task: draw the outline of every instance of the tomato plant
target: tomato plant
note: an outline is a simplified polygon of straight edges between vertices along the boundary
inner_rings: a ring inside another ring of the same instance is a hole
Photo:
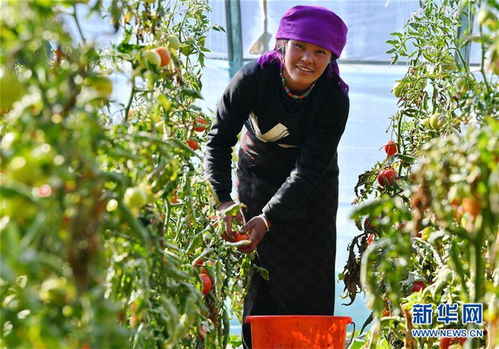
[[[497,271],[497,220],[498,174],[496,153],[498,128],[497,118],[498,78],[495,69],[498,29],[484,13],[494,15],[499,9],[496,3],[444,1],[437,3],[429,0],[420,2],[421,7],[408,21],[403,32],[393,34],[393,39],[388,41],[393,62],[404,56],[408,61],[408,69],[404,77],[396,82],[392,91],[398,102],[398,108],[389,125],[390,135],[397,145],[396,154],[390,155],[391,148],[385,148],[387,157],[359,176],[354,203],[361,204],[352,216],[363,233],[355,237],[348,247],[349,258],[340,278],[345,282],[345,296],[353,302],[358,292],[366,292],[368,307],[373,310],[372,318],[373,324],[364,347],[417,348],[439,345],[433,338],[413,338],[410,330],[417,327],[412,320],[411,308],[413,304],[468,303],[482,303],[484,308],[484,325],[469,324],[461,327],[487,329],[485,338],[471,338],[464,344],[469,348],[493,347],[499,344],[497,332],[499,302],[494,294],[498,286]],[[481,45],[482,59],[479,68],[473,68],[468,62],[464,53],[471,40]],[[471,33],[470,18],[480,12],[478,33]],[[433,319],[432,328],[448,328]],[[375,232],[377,238],[369,244],[366,239]],[[385,316],[388,302],[391,316]],[[411,52],[407,48],[409,43],[415,44]]]
[[[194,133],[192,124],[210,118],[195,104],[200,95],[206,33],[210,28],[206,15],[208,8],[205,1],[106,1],[85,2],[3,1],[0,10],[2,47],[0,54],[2,117],[0,121],[2,171],[0,175],[0,189],[2,217],[0,225],[0,287],[2,306],[0,347],[168,347],[191,348],[198,346],[221,348],[229,342],[229,322],[228,297],[239,305],[250,261],[220,239],[220,223],[206,218],[214,215],[209,186],[202,176],[200,159],[185,142],[189,139],[197,145],[205,141],[203,133]],[[102,18],[108,31],[117,33],[119,40],[109,47],[96,46],[88,37],[80,22],[84,13]],[[195,259],[217,260],[202,267],[212,282],[210,291],[204,295],[198,269],[190,263]],[[115,77],[121,74],[129,86],[129,95],[124,104],[115,100]],[[67,21],[75,25],[77,38],[66,31]],[[205,338],[198,337],[201,324],[207,330]],[[186,47],[182,55],[177,51],[182,45]],[[233,311],[241,315],[236,304]]]

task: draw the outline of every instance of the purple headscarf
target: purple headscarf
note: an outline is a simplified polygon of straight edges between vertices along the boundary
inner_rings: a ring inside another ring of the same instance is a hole
[[[320,46],[330,51],[338,59],[346,43],[347,27],[340,17],[333,12],[322,6],[303,6],[301,5],[290,8],[281,19],[278,30],[276,34],[276,39],[289,39],[307,42]],[[283,65],[283,54],[275,49],[262,55],[258,60],[258,64],[261,66],[271,62]],[[329,73],[337,77],[341,89],[346,93],[348,92],[348,85],[341,79],[337,62],[334,58],[329,67]]]

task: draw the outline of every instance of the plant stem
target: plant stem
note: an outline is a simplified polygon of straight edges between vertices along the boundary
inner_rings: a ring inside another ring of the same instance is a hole
[[[77,3],[73,4],[73,13],[72,15],[75,21],[76,26],[78,31],[80,35],[80,37],[84,45],[86,42],[86,40],[80,25],[77,14],[77,8],[76,4]]]
[[[134,95],[136,91],[135,86],[135,77],[133,77],[132,80],[132,86],[129,99],[127,105],[125,109],[124,122],[125,125],[128,121],[128,118],[131,105],[133,101]]]
[[[491,89],[489,84],[487,78],[484,68],[485,58],[486,52],[485,45],[482,41],[481,46],[481,58],[480,71],[482,75],[484,82],[487,88],[487,93],[489,94],[491,93]],[[481,23],[479,26],[480,36],[480,37],[483,36],[483,31]]]

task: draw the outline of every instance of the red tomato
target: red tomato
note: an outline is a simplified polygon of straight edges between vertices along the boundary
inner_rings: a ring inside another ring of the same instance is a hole
[[[412,293],[421,291],[422,290],[426,287],[426,285],[424,281],[415,281],[413,284],[412,289]]]
[[[178,195],[175,191],[172,195],[172,197],[170,201],[171,204],[177,204],[178,202]]]
[[[397,155],[398,149],[397,144],[392,140],[390,140],[384,145],[384,149],[388,156],[394,156],[396,153]]]
[[[380,185],[383,187],[387,184],[391,186],[392,185],[396,182],[397,178],[397,176],[396,172],[392,169],[387,169],[383,170],[378,174],[377,179]]]
[[[171,57],[169,49],[165,47],[159,47],[154,49],[155,52],[158,53],[161,59],[160,67],[163,67],[170,63],[171,59]]]
[[[195,120],[195,122],[194,131],[198,132],[202,132],[206,130],[206,129],[207,128],[202,125],[206,125],[206,120],[202,119],[203,118],[199,118]]]
[[[187,139],[187,144],[191,149],[196,150],[199,148],[199,147],[198,143],[194,140],[189,139],[188,141]]]
[[[200,269],[200,274],[204,274],[208,275],[206,269],[204,267],[204,263],[203,259],[198,259],[197,261],[193,263],[194,268],[195,267],[199,267]]]
[[[237,242],[245,240],[249,240],[249,235],[244,233],[238,233],[238,232],[234,234],[235,241]]]
[[[469,213],[472,217],[476,217],[480,212],[481,206],[479,201],[472,197],[467,197],[469,198],[464,198],[462,201],[462,206],[464,210],[464,212]]]
[[[208,294],[210,291],[213,285],[213,281],[212,280],[208,275],[204,273],[200,273],[199,276],[201,278],[203,286],[202,293],[204,295]]]
[[[203,266],[204,264],[204,263],[203,259],[198,259],[197,261],[192,264],[195,266]]]
[[[373,241],[375,236],[372,232],[367,238],[367,244],[371,244]]]
[[[391,316],[391,312],[390,309],[385,309],[384,313],[383,314],[384,317]]]
[[[459,344],[463,345],[466,340],[466,338],[464,338],[444,337],[440,339],[440,346],[439,344],[440,349],[448,349],[450,345],[455,344]]]

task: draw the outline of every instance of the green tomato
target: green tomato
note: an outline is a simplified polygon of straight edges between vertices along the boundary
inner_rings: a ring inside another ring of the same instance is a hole
[[[498,75],[499,75],[499,54],[494,54],[498,51],[495,51],[493,55],[488,67],[488,68],[493,74]]]
[[[457,68],[456,62],[455,62],[454,58],[448,57],[441,63],[441,65],[442,69],[447,72],[456,70]]]
[[[148,200],[148,195],[145,189],[140,187],[131,187],[133,188],[128,188],[125,192],[124,199],[124,203],[130,208],[139,208],[147,204]]]
[[[166,40],[169,48],[176,50],[178,50],[181,44],[179,39],[176,35],[172,34],[171,34],[167,36]]]
[[[32,202],[22,197],[14,197],[10,198],[2,198],[0,201],[0,211],[3,215],[12,219],[15,221],[19,221],[22,222],[26,220],[30,220],[34,218],[38,212],[37,206]]]
[[[7,175],[11,176],[13,180],[29,185],[34,183],[41,177],[42,173],[40,168],[32,158],[21,156],[16,156],[11,160],[7,166]]]
[[[5,67],[0,69],[0,113],[3,113],[9,111],[14,103],[20,99],[25,93],[24,87],[20,82],[14,70],[7,70]]]
[[[68,282],[66,278],[62,277],[52,277],[45,280],[42,284],[38,295],[41,300],[46,303],[52,303],[61,304],[73,301],[76,295],[76,291],[75,286]]]
[[[74,313],[74,308],[72,306],[66,305],[62,308],[62,314],[66,317],[71,317]]]
[[[468,89],[467,85],[467,81],[466,78],[462,77],[458,77],[455,82],[457,90],[462,93],[466,92]]]
[[[1,143],[1,145],[4,150],[8,150],[12,149],[14,144],[19,140],[20,136],[18,133],[14,132],[7,132],[3,137]]]
[[[113,84],[111,80],[107,77],[103,76],[91,76],[86,78],[85,83],[86,85],[90,87],[96,92],[99,97],[105,99],[109,98],[112,93],[113,89]]]
[[[432,232],[432,228],[430,227],[425,227],[421,232],[421,239],[426,240],[428,240]]]
[[[192,45],[184,44],[180,46],[180,52],[186,56],[190,55],[192,53],[193,49]]]
[[[150,64],[159,68],[161,64],[161,56],[156,52],[152,50],[148,50],[143,53],[143,56],[147,63],[148,62]]]
[[[159,104],[163,107],[164,111],[168,113],[171,109],[172,104],[171,102],[166,95],[162,94],[158,96],[158,100]]]
[[[108,212],[112,212],[113,211],[118,207],[118,203],[117,200],[113,199],[110,199],[106,205],[106,209]]]
[[[433,114],[430,118],[429,122],[432,129],[437,130],[437,131],[441,129],[444,123],[439,114]]]
[[[399,80],[397,81],[396,81],[392,89],[392,92],[395,97],[400,98],[402,94],[404,91],[405,87],[403,82]]]
[[[46,164],[52,163],[54,158],[55,158],[56,154],[52,147],[47,143],[44,143],[32,149],[31,153],[30,154],[31,158],[36,162],[36,164],[40,166]]]
[[[480,24],[487,26],[491,31],[495,31],[497,27],[497,21],[498,23],[496,16],[488,9],[483,9],[478,13],[477,18]]]
[[[430,127],[430,118],[425,118],[421,120],[421,125],[426,128],[429,129]]]

